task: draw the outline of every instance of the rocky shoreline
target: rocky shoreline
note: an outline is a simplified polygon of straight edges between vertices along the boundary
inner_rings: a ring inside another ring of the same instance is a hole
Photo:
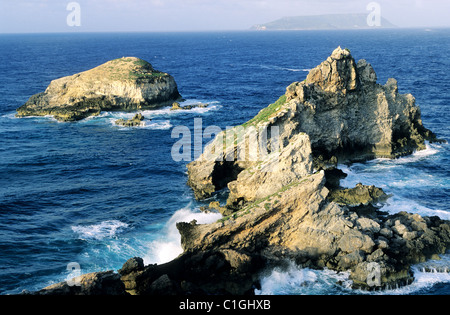
[[[232,141],[230,146],[224,146],[225,135],[219,136],[205,148],[205,153],[196,161],[188,165],[188,181],[197,199],[206,199],[226,187],[230,191],[226,205],[211,204],[210,208],[222,213],[224,218],[212,224],[200,225],[196,221],[177,223],[184,253],[168,264],[144,266],[142,258],[132,258],[117,272],[99,273],[82,276],[78,279],[79,286],[70,286],[65,282],[34,293],[39,295],[116,294],[149,295],[228,294],[239,295],[254,294],[265,271],[294,262],[300,267],[349,272],[354,289],[379,290],[410,284],[414,279],[411,269],[413,265],[438,258],[450,248],[450,222],[436,217],[426,217],[404,212],[390,215],[379,210],[389,197],[381,188],[359,184],[355,187],[341,187],[339,181],[346,175],[337,168],[338,163],[348,163],[380,157],[397,158],[425,148],[425,141],[440,141],[435,134],[423,126],[420,111],[413,96],[399,94],[397,82],[392,78],[384,85],[376,84],[377,77],[371,65],[364,60],[355,62],[349,50],[338,47],[328,59],[311,71],[305,81],[292,83],[281,98],[243,125],[243,139],[250,135],[250,127],[266,131],[277,126],[279,133],[264,133],[266,148],[258,148],[269,153],[257,160],[233,159],[239,153],[248,149],[249,141]],[[206,152],[216,152],[212,157]]]

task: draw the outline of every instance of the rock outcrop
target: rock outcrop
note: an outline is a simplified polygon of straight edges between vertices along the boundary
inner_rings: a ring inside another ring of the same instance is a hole
[[[145,126],[145,122],[144,121],[145,117],[141,114],[136,114],[134,117],[128,120],[124,119],[120,119],[115,121],[115,124],[119,126],[126,127],[134,127]]]
[[[325,186],[325,173],[321,171],[284,187],[275,193],[246,206],[237,212],[214,224],[197,226],[196,222],[177,224],[182,237],[182,244],[186,253],[232,250],[246,257],[257,257],[265,262],[266,266],[275,266],[287,260],[294,261],[301,266],[313,268],[327,268],[339,271],[350,271],[355,288],[373,290],[411,283],[413,279],[410,269],[411,265],[426,261],[446,252],[450,245],[450,222],[434,217],[430,218],[404,212],[389,216],[382,213],[373,212],[369,215],[349,206],[342,206],[329,199],[329,191]],[[370,275],[374,270],[379,272],[377,282],[369,282]],[[357,186],[355,194],[362,190],[373,192],[372,186],[364,188]],[[355,207],[359,206],[360,202],[353,203],[354,198],[350,198]],[[377,197],[382,197],[382,193],[375,193]],[[373,198],[373,203],[378,202],[377,198]]]
[[[91,295],[99,296],[108,295],[112,295],[116,296],[123,295],[128,295],[125,289],[125,285],[121,280],[119,274],[112,271],[102,272],[92,273],[80,276],[68,281],[49,286],[37,292],[30,293],[24,292],[25,295],[31,294],[32,295],[55,295],[59,296],[66,295],[82,295],[80,296]]]
[[[409,154],[426,148],[425,141],[439,141],[434,134],[423,126],[420,108],[416,106],[414,97],[409,94],[405,95],[399,94],[397,80],[391,79],[384,85],[376,84],[377,76],[372,66],[364,60],[355,61],[348,50],[339,47],[322,64],[311,70],[305,81],[291,84],[284,95],[276,102],[263,110],[254,118],[240,127],[244,128],[242,139],[246,138],[254,127],[257,131],[256,141],[260,137],[266,137],[265,148],[269,153],[273,151],[273,135],[268,132],[275,127],[279,128],[278,142],[283,150],[286,145],[295,141],[299,134],[307,134],[311,143],[312,157],[315,169],[326,169],[339,163],[383,157],[394,158]],[[235,152],[246,151],[247,141],[239,141],[226,145],[222,143],[226,137],[225,132],[204,150],[209,153],[216,148],[227,147],[212,156],[203,155],[196,161],[188,165],[189,183],[198,199],[209,198],[214,192],[228,187],[237,198],[241,198],[240,193],[235,193],[240,184],[234,183],[243,171],[247,170],[246,179],[241,181],[250,186],[254,185],[248,180],[248,172],[255,172],[249,168],[258,167],[263,159],[229,159]],[[254,181],[255,186],[260,181]],[[235,203],[236,199],[229,202]]]
[[[257,257],[268,265],[280,264],[287,259],[303,266],[350,272],[355,288],[376,289],[411,283],[412,279],[410,266],[446,252],[450,245],[450,222],[436,218],[426,218],[406,213],[390,216],[377,210],[378,204],[389,198],[380,188],[360,184],[353,188],[340,188],[339,180],[344,174],[335,168],[339,162],[351,162],[379,157],[396,158],[425,148],[425,140],[438,141],[435,135],[423,126],[420,111],[413,96],[399,94],[396,80],[390,78],[385,86],[376,83],[377,78],[372,66],[363,60],[356,63],[349,51],[338,47],[326,61],[311,71],[305,81],[291,84],[284,96],[246,123],[222,133],[206,147],[202,157],[188,165],[189,183],[198,199],[206,198],[224,188],[229,188],[228,211],[220,210],[229,215],[215,224],[198,226],[195,222],[178,224],[184,250],[188,253],[231,250],[248,257]]]
[[[133,111],[143,109],[150,109],[171,104],[180,97],[174,78],[168,74],[153,69],[152,65],[141,59],[133,57],[126,57],[110,61],[93,69],[77,74],[52,81],[46,91],[33,96],[22,106],[17,111],[17,117],[50,115],[61,121],[76,121],[87,117],[96,115],[105,110],[113,110]]]
[[[206,108],[210,105],[208,104],[204,104],[202,103],[193,105],[189,105],[181,106],[180,103],[176,102],[175,101],[172,105],[171,111],[187,110],[191,110],[197,108]]]

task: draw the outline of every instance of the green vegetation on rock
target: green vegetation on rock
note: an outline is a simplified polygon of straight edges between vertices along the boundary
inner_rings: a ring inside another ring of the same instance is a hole
[[[282,109],[283,105],[287,102],[287,98],[286,95],[282,95],[276,102],[270,105],[259,112],[258,115],[249,121],[243,124],[244,127],[246,127],[259,124],[259,123],[267,121],[275,114]]]

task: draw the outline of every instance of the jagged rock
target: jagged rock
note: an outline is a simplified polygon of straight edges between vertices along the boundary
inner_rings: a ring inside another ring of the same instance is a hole
[[[181,106],[180,103],[176,102],[175,101],[172,105],[171,111],[188,110],[194,109],[197,108],[206,108],[210,105],[209,104],[205,104],[201,103],[200,104],[192,105]]]
[[[330,194],[329,198],[335,202],[341,205],[346,205],[352,207],[366,206],[370,204],[375,204],[379,202],[385,201],[388,199],[388,195],[385,194],[383,190],[374,186],[366,186],[359,183],[355,188],[349,189],[339,189],[333,190]]]
[[[412,279],[410,267],[414,264],[433,258],[437,254],[444,254],[450,245],[450,222],[436,218],[424,218],[416,214],[401,213],[387,216],[382,212],[372,219],[358,214],[346,206],[340,206],[328,198],[329,191],[325,186],[325,177],[322,171],[285,187],[274,194],[250,204],[228,217],[214,224],[198,225],[195,221],[189,224],[181,223],[177,225],[182,236],[182,244],[185,252],[195,253],[204,251],[233,249],[239,252],[260,257],[270,266],[280,264],[286,259],[291,259],[301,265],[316,268],[328,268],[339,271],[350,271],[355,288],[378,289],[411,283]],[[379,282],[370,281],[370,277],[374,270],[378,272]],[[405,226],[404,230],[398,230],[401,225]]]
[[[77,277],[69,283],[67,281],[47,287],[37,292],[33,293],[33,295],[59,295],[57,296],[66,295],[127,295],[124,284],[120,279],[120,275],[112,271],[105,272],[91,273]]]
[[[246,169],[239,174],[236,180],[228,184],[230,192],[228,203],[228,207],[234,207],[242,201],[246,203],[255,201],[275,193],[284,187],[305,177],[310,175],[313,170],[310,141],[308,136],[304,134],[299,134],[292,139],[284,148],[281,148],[280,154],[275,155],[273,159],[269,158],[258,163],[254,166]]]
[[[142,114],[136,114],[134,117],[128,120],[122,119],[116,120],[115,123],[116,125],[124,127],[137,127],[145,125],[145,123],[143,122],[145,118]]]
[[[348,50],[344,50],[338,47],[327,60],[311,71],[305,81],[292,83],[287,89],[286,93],[276,102],[263,110],[255,117],[248,122],[230,131],[236,130],[240,127],[245,128],[243,139],[251,133],[251,128],[258,130],[253,139],[254,144],[267,135],[263,150],[270,152],[274,151],[275,136],[263,132],[275,127],[281,128],[278,139],[282,151],[300,135],[304,134],[309,137],[313,159],[313,165],[316,170],[336,167],[337,161],[341,163],[380,157],[393,158],[412,153],[416,150],[425,149],[425,140],[438,141],[435,135],[423,126],[420,111],[413,96],[399,94],[396,79],[389,79],[386,85],[376,84],[376,74],[371,65],[364,60],[356,63]],[[197,199],[209,198],[213,193],[226,187],[233,191],[239,190],[239,186],[244,184],[244,179],[236,181],[240,176],[245,178],[245,183],[251,186],[252,177],[257,178],[261,173],[251,176],[258,165],[269,161],[266,157],[233,159],[237,152],[248,151],[249,141],[235,141],[227,144],[223,150],[225,140],[230,130],[218,136],[205,150],[206,154],[188,165],[189,184],[192,188]],[[232,193],[230,203],[234,204],[241,198],[252,200],[252,195],[247,198],[240,193]],[[277,181],[272,182],[277,185]]]
[[[247,255],[234,250],[214,250],[191,253],[185,253],[171,262],[161,265],[149,265],[142,269],[136,270],[127,274],[122,274],[122,278],[127,288],[127,292],[134,295],[176,295],[186,294],[190,295],[219,294],[228,294],[239,295],[250,294],[256,279],[257,272],[262,266],[255,255]]]
[[[128,260],[118,272],[120,273],[118,274],[124,275],[129,274],[133,272],[140,271],[144,269],[144,262],[142,258],[136,257]]]
[[[269,265],[279,264],[285,259],[291,259],[304,266],[342,271],[350,270],[355,287],[367,289],[383,288],[411,283],[412,279],[410,266],[444,253],[450,244],[449,222],[434,218],[423,218],[417,215],[402,213],[393,216],[377,211],[376,204],[384,201],[389,197],[379,188],[360,184],[351,189],[339,187],[339,178],[346,175],[335,171],[338,163],[378,157],[393,158],[425,148],[425,139],[436,141],[435,135],[424,127],[413,96],[399,94],[396,80],[390,78],[384,87],[376,83],[377,77],[371,65],[364,60],[356,63],[349,51],[338,47],[326,61],[311,71],[305,81],[290,84],[285,95],[242,126],[224,132],[208,145],[200,159],[188,165],[189,183],[198,199],[211,196],[214,192],[228,186],[230,192],[227,207],[236,212],[213,224],[200,226],[195,222],[178,224],[184,250],[191,253],[230,249],[259,255]],[[273,127],[279,127],[279,133],[268,131]],[[258,144],[250,155],[252,142]]]
[[[146,108],[151,109],[169,104],[180,98],[176,83],[173,77],[168,74],[153,69],[152,65],[145,61],[134,57],[126,57],[110,61],[93,69],[77,74],[52,81],[45,92],[34,95],[22,106],[17,111],[17,117],[53,115],[58,121],[74,121],[95,115],[99,115],[104,110],[123,110],[130,111]]]

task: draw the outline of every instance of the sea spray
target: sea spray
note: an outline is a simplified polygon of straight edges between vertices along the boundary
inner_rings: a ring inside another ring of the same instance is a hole
[[[192,209],[192,203],[187,206],[177,211],[167,223],[161,232],[161,236],[157,239],[151,242],[150,243],[148,252],[144,258],[145,264],[157,263],[158,264],[166,263],[174,259],[184,252],[181,245],[181,236],[176,226],[177,223],[182,222],[191,222],[195,219],[198,224],[206,224],[213,223],[222,218],[222,215],[218,213],[205,213],[197,212]]]
[[[351,282],[349,279],[349,273],[342,272],[338,273],[327,269],[323,270],[314,270],[307,268],[302,268],[298,266],[293,262],[289,262],[285,268],[275,268],[261,278],[261,289],[254,292],[258,295],[320,295],[339,292],[350,292]]]
[[[114,237],[125,229],[129,227],[129,225],[125,223],[121,222],[117,220],[111,220],[107,221],[104,221],[99,224],[89,225],[84,225],[72,226],[72,231],[77,234],[80,239],[85,240],[101,240],[106,238],[110,238]]]

